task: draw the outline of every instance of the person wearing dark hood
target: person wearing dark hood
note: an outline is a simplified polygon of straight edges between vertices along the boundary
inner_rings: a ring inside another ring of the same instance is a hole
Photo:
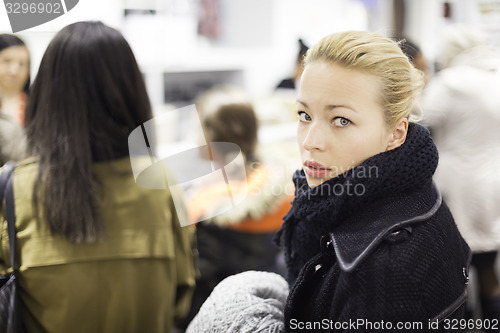
[[[296,89],[296,85],[301,76],[303,72],[303,59],[309,47],[304,43],[302,39],[298,39],[299,46],[299,50],[295,64],[294,71],[292,77],[283,79],[277,86],[276,89]]]

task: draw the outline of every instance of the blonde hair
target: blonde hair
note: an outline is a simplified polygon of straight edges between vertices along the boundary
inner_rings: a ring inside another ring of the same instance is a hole
[[[417,69],[413,65],[402,51],[398,43],[380,34],[363,31],[348,31],[333,34],[326,36],[318,43],[309,49],[304,59],[304,67],[316,61],[333,62],[346,68],[359,71],[379,77],[381,85],[381,105],[385,113],[386,124],[392,128],[401,118],[405,117],[414,120],[411,114],[415,100],[420,93],[424,85],[423,73]]]

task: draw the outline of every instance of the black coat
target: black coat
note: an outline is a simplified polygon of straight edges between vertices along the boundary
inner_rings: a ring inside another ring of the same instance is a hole
[[[296,185],[296,198],[282,230],[289,273],[288,279],[293,284],[285,309],[285,322],[288,332],[309,331],[353,332],[404,332],[398,325],[414,325],[405,332],[438,332],[453,324],[451,319],[464,317],[470,250],[460,234],[446,205],[432,182],[432,175],[437,164],[437,152],[426,130],[417,125],[411,125],[406,143],[400,148],[375,156],[353,170],[314,189],[306,187],[304,173],[299,171],[294,178]],[[370,166],[377,166],[377,176],[361,177],[355,172]],[[347,195],[347,182],[352,190],[363,184],[363,195]],[[439,320],[440,329],[434,331]]]

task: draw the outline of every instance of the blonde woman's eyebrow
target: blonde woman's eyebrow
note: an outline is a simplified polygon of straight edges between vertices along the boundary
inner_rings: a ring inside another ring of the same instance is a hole
[[[301,104],[304,105],[307,109],[308,105],[306,103],[301,101],[297,99],[296,101],[296,105],[298,103],[299,104]]]
[[[344,105],[342,104],[340,105],[329,105],[325,106],[325,109],[328,111],[335,110],[333,109],[340,108],[345,108],[350,110],[354,112],[359,112],[356,109],[348,105]]]
[[[331,104],[333,105],[326,105],[325,108],[326,111],[331,111],[337,108],[345,108],[353,111],[354,112],[358,112],[356,109],[348,105],[342,105],[344,104],[339,105],[335,105]],[[307,103],[297,99],[296,103],[297,103],[301,104],[307,108],[309,108],[307,104]]]

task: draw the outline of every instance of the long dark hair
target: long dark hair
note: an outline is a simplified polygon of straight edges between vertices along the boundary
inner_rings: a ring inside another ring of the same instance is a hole
[[[27,50],[27,47],[23,40],[22,40],[16,36],[8,34],[0,34],[0,52],[9,47],[18,46],[22,46],[26,48]],[[28,74],[28,78],[23,88],[24,93],[28,94],[31,80],[30,78],[30,74]]]
[[[30,152],[39,158],[39,169],[34,189],[33,203],[37,217],[39,216],[38,197],[43,198],[43,211],[52,232],[61,235],[71,242],[94,242],[104,237],[104,229],[99,210],[98,183],[91,169],[92,162],[114,160],[128,155],[128,135],[135,128],[151,118],[151,107],[143,79],[130,46],[118,31],[99,22],[77,22],[62,29],[51,41],[42,59],[37,76],[32,86],[26,109],[26,128]]]

